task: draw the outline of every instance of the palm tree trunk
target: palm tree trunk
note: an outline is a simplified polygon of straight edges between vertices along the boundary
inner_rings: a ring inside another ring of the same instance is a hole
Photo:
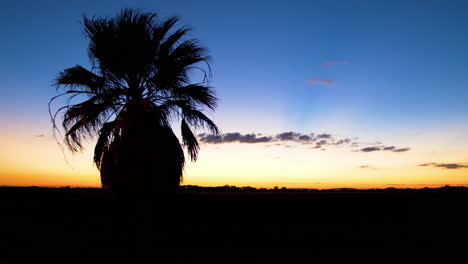
[[[181,178],[184,164],[184,155],[178,139],[169,127],[160,125],[151,120],[145,118],[145,112],[131,119],[131,123],[122,131],[122,135],[117,142],[112,143],[109,153],[105,153],[101,170],[101,178],[109,184],[109,190],[113,193],[123,210],[127,212],[127,226],[130,236],[130,246],[134,255],[151,255],[155,254],[156,247],[169,247],[168,243],[172,240],[171,235],[175,234],[172,217],[170,210],[175,200],[175,192]]]

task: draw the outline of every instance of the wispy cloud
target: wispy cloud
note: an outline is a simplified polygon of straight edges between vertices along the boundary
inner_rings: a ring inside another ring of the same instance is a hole
[[[418,166],[422,166],[424,167],[428,166],[440,168],[447,169],[457,169],[468,168],[468,166],[467,164],[457,163],[437,163],[433,162],[431,163],[427,163],[418,165]]]
[[[313,84],[313,85],[317,84],[330,85],[335,85],[336,83],[336,82],[332,80],[328,80],[324,79],[314,78],[315,79],[311,79],[307,80],[308,85],[309,84]]]
[[[341,139],[335,142],[334,141],[334,145],[340,145],[352,143],[351,140],[352,139],[346,138],[345,139]]]
[[[392,152],[405,152],[410,150],[410,148],[400,148],[392,150]]]
[[[370,165],[362,165],[357,168],[363,169],[370,170],[378,170],[378,168]]]

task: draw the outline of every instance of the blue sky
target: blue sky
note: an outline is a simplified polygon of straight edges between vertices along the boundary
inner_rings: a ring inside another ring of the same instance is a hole
[[[0,66],[2,86],[9,100],[2,102],[3,114],[10,109],[22,108],[25,101],[32,112],[41,109],[54,92],[50,84],[58,71],[76,64],[88,65],[86,54],[86,40],[81,31],[80,19],[83,14],[100,16],[113,15],[123,7],[133,7],[159,12],[162,16],[177,15],[182,17],[182,24],[189,24],[194,28],[193,35],[208,47],[213,58],[213,84],[222,100],[221,112],[235,112],[242,101],[253,112],[251,107],[268,108],[281,108],[291,119],[291,129],[301,129],[301,123],[311,116],[322,116],[336,108],[355,109],[370,122],[410,124],[416,122],[465,118],[467,111],[463,104],[468,97],[468,48],[467,18],[468,3],[464,1],[253,1],[239,1],[228,3],[220,1],[7,1],[1,11],[1,30],[3,37],[0,54],[3,62]],[[332,80],[336,85],[317,84],[313,85],[306,83],[310,79]],[[348,61],[348,64],[323,65],[329,61]]]
[[[219,110],[212,115],[224,132],[280,133],[285,131],[310,132],[330,132],[348,137],[356,136],[379,140],[403,138],[430,130],[468,124],[468,30],[468,1],[229,1],[28,1],[2,1],[0,30],[2,37],[0,44],[0,88],[4,95],[0,97],[0,121],[7,124],[1,130],[11,132],[25,126],[31,126],[33,134],[51,134],[51,129],[47,109],[48,100],[57,93],[51,83],[59,71],[77,64],[89,67],[86,50],[87,44],[80,22],[82,15],[113,16],[125,7],[139,8],[145,11],[154,11],[165,17],[176,15],[181,17],[181,24],[192,25],[194,37],[208,48],[213,60],[213,85],[221,100]]]

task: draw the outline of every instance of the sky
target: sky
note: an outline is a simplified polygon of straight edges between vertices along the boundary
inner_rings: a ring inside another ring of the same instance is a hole
[[[207,186],[235,185],[239,186],[305,188],[358,188],[468,186],[468,67],[468,2],[452,0],[390,1],[201,1],[119,1],[115,0],[45,1],[5,0],[0,11],[0,92],[0,185],[43,186],[100,186],[99,173],[92,162],[93,140],[88,143],[83,153],[71,154],[54,139],[48,108],[49,99],[58,94],[52,82],[60,71],[78,64],[88,68],[87,41],[82,31],[81,16],[114,16],[123,8],[136,8],[157,13],[161,18],[181,16],[180,25],[189,25],[192,29],[191,35],[207,47],[212,58],[213,86],[220,101],[218,109],[208,114],[219,126],[224,136],[212,137],[200,130],[201,151],[197,162],[187,164],[183,184]]]

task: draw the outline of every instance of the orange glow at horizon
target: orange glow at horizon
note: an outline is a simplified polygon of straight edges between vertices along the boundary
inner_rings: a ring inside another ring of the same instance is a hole
[[[420,167],[418,164],[439,160],[444,156],[446,161],[464,162],[456,157],[466,157],[468,146],[460,146],[445,153],[427,153],[416,145],[413,151],[406,153],[360,153],[352,152],[348,149],[331,149],[324,151],[309,149],[292,143],[289,148],[272,144],[234,144],[207,145],[203,143],[198,161],[194,164],[188,161],[185,169],[183,185],[216,186],[233,185],[241,187],[246,186],[270,188],[274,187],[327,189],[332,188],[354,188],[361,189],[394,187],[404,188],[438,187],[447,185],[456,186],[468,186],[468,169],[446,169],[431,167]],[[0,186],[55,186],[100,187],[99,172],[92,163],[93,143],[86,144],[84,153],[72,155],[66,148],[63,153],[53,138],[45,136],[11,135],[0,135]],[[366,169],[359,167],[369,165]]]

